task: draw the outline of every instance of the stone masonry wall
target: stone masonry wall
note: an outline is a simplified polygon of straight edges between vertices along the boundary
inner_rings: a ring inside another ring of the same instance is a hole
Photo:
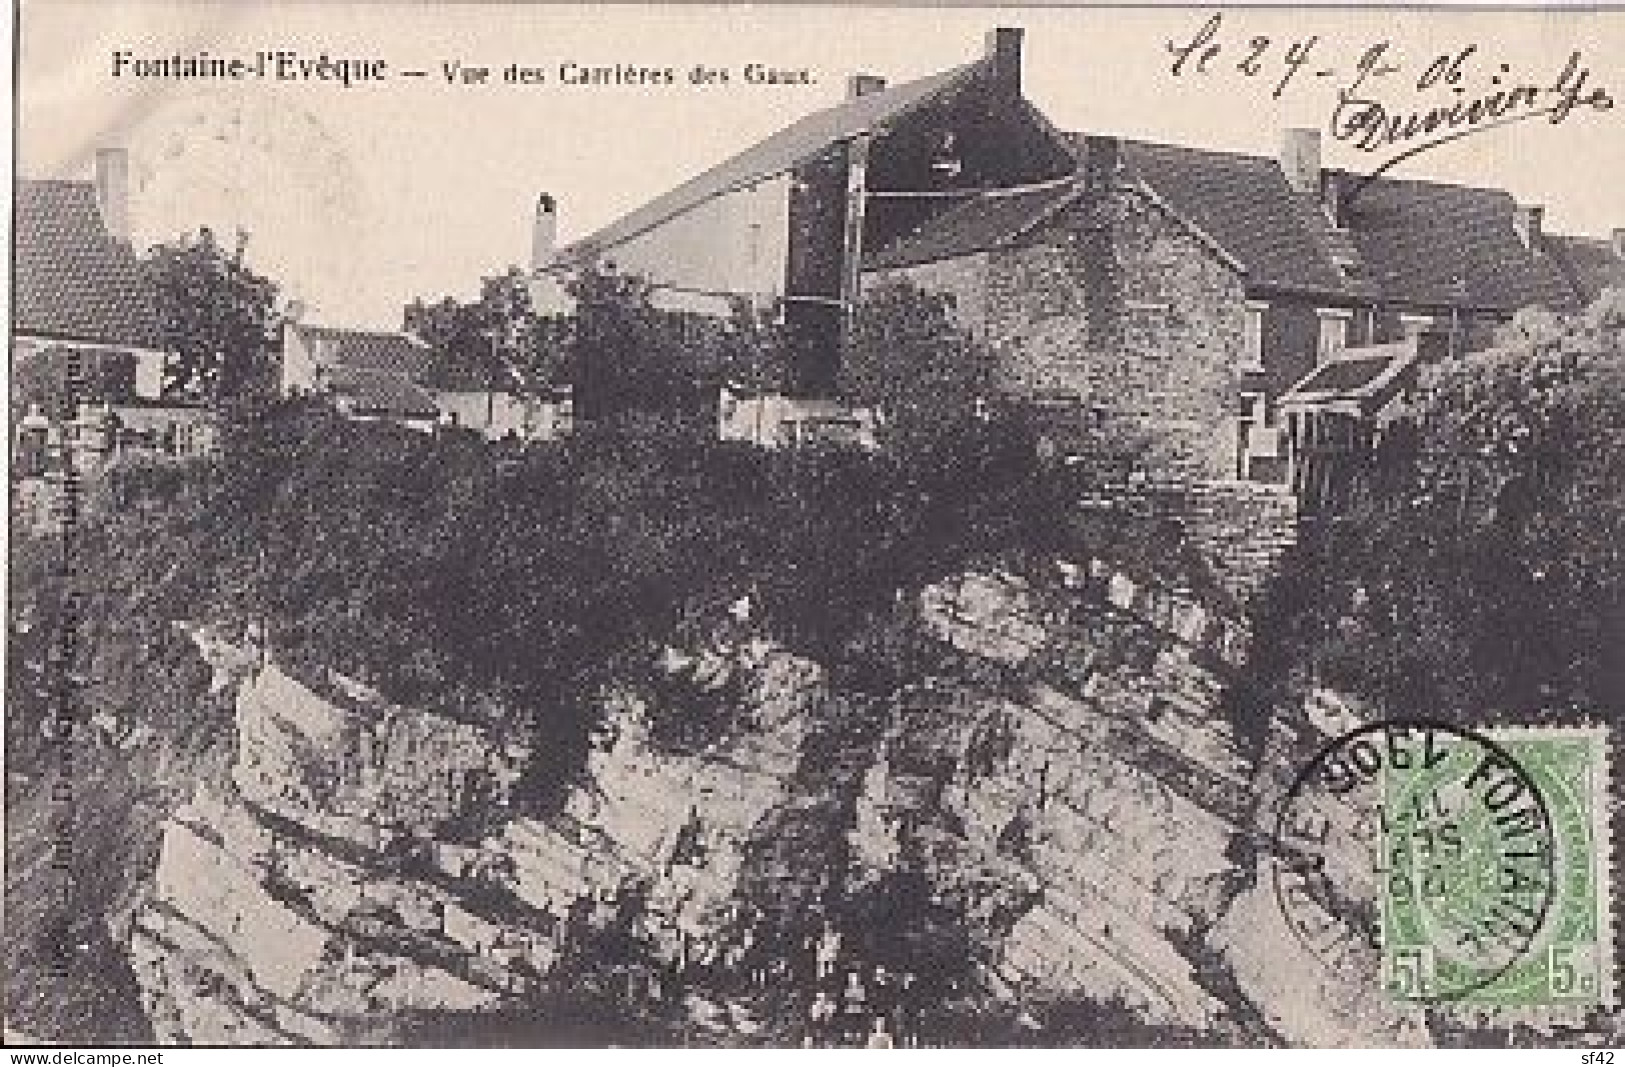
[[[958,322],[993,348],[1003,390],[1016,397],[1074,402],[1081,427],[1095,428],[1093,411],[1152,443],[1151,461],[1162,474],[1219,479],[1234,475],[1237,442],[1238,368],[1242,351],[1245,298],[1240,275],[1175,218],[1137,192],[1119,188],[1103,198],[1083,198],[1043,224],[1034,238],[1021,245],[869,275],[869,286],[900,279],[954,297]]]
[[[905,282],[934,293],[946,294],[952,298],[954,320],[978,340],[986,337],[989,313],[988,270],[988,253],[977,254],[920,264],[904,268],[866,272],[864,280],[864,290],[871,292],[890,283]]]
[[[1149,482],[1108,487],[1081,501],[1082,507],[1106,510],[1119,510],[1150,517],[1172,520],[1182,529],[1191,545],[1206,562],[1218,584],[1245,606],[1259,592],[1286,551],[1297,541],[1297,499],[1282,487],[1246,482]]]
[[[1152,439],[1151,463],[1159,472],[1193,478],[1227,478],[1235,472],[1238,365],[1241,356],[1245,300],[1241,276],[1169,213],[1134,191],[1114,190],[1103,198],[1083,198],[1045,224],[1031,243],[990,253],[986,330],[1011,391],[1019,395],[1069,396]]]

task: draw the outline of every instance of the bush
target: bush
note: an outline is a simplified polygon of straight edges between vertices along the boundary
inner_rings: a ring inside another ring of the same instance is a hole
[[[1538,320],[1539,336],[1429,370],[1415,403],[1415,431],[1393,437],[1370,469],[1351,512],[1314,528],[1289,566],[1264,627],[1260,666],[1300,682],[1318,680],[1371,699],[1396,714],[1433,715],[1479,724],[1507,720],[1625,719],[1625,661],[1617,654],[1625,620],[1625,352],[1603,340],[1592,315],[1575,320],[1557,341],[1550,321]]]

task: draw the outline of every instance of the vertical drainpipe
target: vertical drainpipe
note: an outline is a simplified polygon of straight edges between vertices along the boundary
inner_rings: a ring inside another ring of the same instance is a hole
[[[870,133],[861,133],[848,144],[847,174],[841,287],[842,319],[840,346],[843,356],[852,342],[856,314],[861,294],[861,263],[863,252],[863,235],[866,200],[866,175],[872,138]]]

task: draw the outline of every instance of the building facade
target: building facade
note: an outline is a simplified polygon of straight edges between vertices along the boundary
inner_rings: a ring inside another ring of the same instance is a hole
[[[217,423],[207,407],[165,396],[164,375],[169,354],[154,296],[130,242],[127,156],[121,148],[98,151],[94,181],[20,180],[15,188],[14,287],[10,411],[14,437],[14,475],[35,479],[70,469],[88,473],[121,458],[184,459],[210,454],[217,444]]]
[[[732,299],[781,300],[798,350],[784,391],[792,398],[827,400],[837,397],[843,334],[865,286],[899,280],[953,295],[960,321],[995,349],[1003,386],[1017,397],[1054,404],[1069,397],[1079,421],[1119,420],[1163,441],[1165,472],[1288,484],[1291,466],[1281,400],[1319,368],[1371,346],[1411,340],[1410,351],[1441,359],[1484,347],[1519,308],[1573,310],[1625,276],[1625,232],[1602,241],[1548,234],[1541,209],[1500,190],[1352,173],[1323,165],[1318,131],[1287,130],[1275,156],[1256,156],[1058,130],[1022,93],[1022,30],[1000,27],[973,62],[895,87],[872,75],[853,76],[844,103],[806,117],[571,246],[552,254],[552,198],[535,273],[555,282],[587,264],[646,276],[669,304],[704,314],[724,314]]]
[[[573,396],[568,387],[526,391],[509,374],[500,382],[481,374],[461,373],[426,343],[406,332],[365,330],[292,323],[285,326],[279,384],[284,396],[299,393],[327,395],[346,417],[364,421],[388,421],[425,432],[444,427],[470,430],[490,439],[547,440],[569,435],[573,426]]]
[[[989,353],[995,394],[1065,414],[1058,429],[1059,447],[1085,447],[1088,437],[1136,448],[1155,469],[1174,476],[1205,481],[1229,477],[1237,462],[1238,362],[1244,335],[1244,276],[1239,264],[1124,173],[1109,155],[1067,182],[1023,193],[994,193],[963,203],[872,260],[865,285],[902,281],[953,296],[958,320]],[[1066,422],[1075,426],[1077,439],[1068,441]]]

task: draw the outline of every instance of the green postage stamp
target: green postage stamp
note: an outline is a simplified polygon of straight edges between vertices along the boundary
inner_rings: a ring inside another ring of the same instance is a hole
[[[1396,1001],[1447,1002],[1506,1008],[1611,1004],[1614,960],[1611,947],[1608,746],[1604,729],[1553,727],[1484,731],[1481,745],[1443,745],[1407,760],[1385,760],[1382,771],[1380,894],[1383,984]]]

